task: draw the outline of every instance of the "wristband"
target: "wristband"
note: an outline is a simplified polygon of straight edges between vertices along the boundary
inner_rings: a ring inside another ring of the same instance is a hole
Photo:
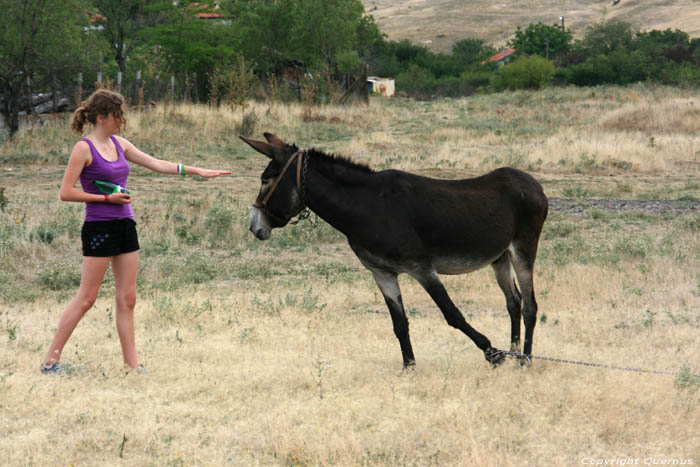
[[[105,203],[109,203],[108,196],[107,194],[104,194],[104,201]]]
[[[184,177],[186,176],[184,164],[179,163],[177,166],[177,172]]]

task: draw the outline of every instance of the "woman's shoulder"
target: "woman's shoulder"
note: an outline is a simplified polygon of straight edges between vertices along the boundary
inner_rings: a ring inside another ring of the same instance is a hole
[[[89,140],[87,138],[83,138],[75,143],[72,153],[75,154],[84,154],[91,155],[91,148]]]
[[[80,161],[85,165],[90,165],[92,162],[92,156],[91,147],[85,137],[75,144],[71,153],[71,159],[76,159]]]
[[[122,148],[127,148],[125,147],[131,146],[131,143],[125,138],[121,136],[117,135],[113,135],[113,138],[119,143]]]

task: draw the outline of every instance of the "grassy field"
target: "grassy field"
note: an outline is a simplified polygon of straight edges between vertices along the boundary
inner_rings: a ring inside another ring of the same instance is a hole
[[[401,279],[417,361],[417,370],[403,374],[399,349],[381,294],[339,234],[320,220],[275,231],[269,242],[258,242],[247,232],[248,208],[255,197],[266,160],[237,138],[238,133],[273,132],[290,141],[345,155],[379,169],[391,167],[444,178],[472,177],[504,164],[530,171],[540,181],[549,197],[700,201],[700,95],[670,88],[611,87],[520,92],[429,102],[372,99],[369,107],[319,107],[255,103],[243,112],[188,105],[161,106],[146,113],[129,113],[125,137],[155,156],[192,165],[231,169],[233,176],[211,180],[156,175],[134,166],[129,182],[141,243],[136,329],[139,352],[151,374],[141,375],[124,371],[114,321],[113,282],[109,274],[97,302],[78,327],[62,355],[72,371],[62,378],[41,376],[39,366],[63,309],[77,289],[81,261],[79,238],[84,206],[58,201],[58,185],[75,139],[65,121],[24,131],[0,147],[0,187],[6,204],[0,213],[0,449],[3,464],[25,466],[178,465],[577,465],[630,458],[645,463],[700,463],[700,359],[700,218],[696,213],[673,217],[648,212],[591,210],[578,215],[552,211],[545,225],[534,280],[541,312],[533,346],[535,355],[672,371],[674,375],[654,375],[536,360],[526,369],[511,361],[492,371],[474,344],[447,324],[426,293],[410,277]],[[444,279],[446,287],[471,324],[502,349],[509,345],[509,321],[504,300],[490,269]]]
[[[540,22],[548,25],[559,24],[561,15],[565,18],[565,25],[576,37],[580,37],[585,29],[593,23],[614,19],[625,21],[642,30],[680,29],[693,37],[700,36],[700,11],[696,0],[622,0],[615,6],[612,0],[526,0],[518,2],[511,2],[484,0],[363,0],[366,12],[373,16],[380,29],[391,40],[408,39],[415,43],[424,45],[435,51],[450,52],[453,43],[464,38],[481,38],[496,46],[505,46],[508,40],[512,38],[517,27],[526,28],[529,24]]]

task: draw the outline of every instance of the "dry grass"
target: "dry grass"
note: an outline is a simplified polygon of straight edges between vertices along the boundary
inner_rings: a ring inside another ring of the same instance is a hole
[[[700,372],[698,330],[700,326],[700,220],[697,215],[674,218],[646,214],[594,212],[578,217],[552,212],[545,226],[535,279],[541,314],[535,336],[536,355],[674,371],[677,375],[651,375],[536,360],[526,369],[510,361],[497,370],[490,369],[480,353],[463,335],[448,327],[427,295],[411,278],[400,279],[419,367],[412,373],[402,374],[400,353],[382,297],[341,236],[326,225],[304,223],[275,232],[270,242],[257,242],[247,232],[247,207],[255,196],[265,160],[235,138],[245,118],[241,113],[190,106],[172,106],[130,115],[126,137],[157,156],[190,164],[234,169],[234,176],[215,180],[175,179],[134,169],[130,181],[142,245],[137,320],[137,345],[151,375],[124,372],[114,323],[113,282],[109,276],[95,306],[78,327],[63,356],[75,370],[65,377],[46,378],[37,371],[59,316],[75,289],[80,260],[77,242],[83,208],[55,199],[66,155],[76,140],[65,126],[33,129],[0,146],[0,183],[10,204],[0,215],[0,447],[7,465],[578,465],[593,458],[700,462],[700,382],[688,374]],[[611,198],[700,198],[699,135],[687,121],[698,114],[690,111],[678,126],[665,124],[684,110],[698,105],[696,96],[665,88],[553,90],[430,102],[373,100],[369,108],[315,107],[313,121],[304,123],[302,106],[253,104],[257,135],[269,130],[299,144],[347,155],[378,168],[395,167],[446,177],[467,176],[507,163],[531,170],[542,181],[549,196],[573,192]],[[489,269],[444,280],[447,288],[470,322],[500,347],[508,346],[509,326],[504,300]]]
[[[421,0],[363,0],[366,12],[372,15],[382,31],[391,40],[407,39],[415,43],[422,44],[433,50],[449,53],[454,42],[467,38],[480,38],[496,46],[503,46],[512,38],[517,27],[526,28],[530,23],[559,24],[559,17],[564,15],[566,28],[572,31],[575,37],[580,37],[587,27],[595,23],[611,19],[618,19],[630,23],[636,28],[647,30],[679,29],[694,37],[700,36],[700,11],[695,0],[623,0],[613,7],[611,0],[526,0],[519,2],[512,2],[477,0],[462,1],[448,0],[434,0],[429,2]]]

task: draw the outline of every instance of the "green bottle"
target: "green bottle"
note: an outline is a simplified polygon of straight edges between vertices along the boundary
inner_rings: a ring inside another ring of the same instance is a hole
[[[108,181],[94,180],[93,182],[100,191],[105,194],[122,193],[130,193],[127,189],[121,186]]]

